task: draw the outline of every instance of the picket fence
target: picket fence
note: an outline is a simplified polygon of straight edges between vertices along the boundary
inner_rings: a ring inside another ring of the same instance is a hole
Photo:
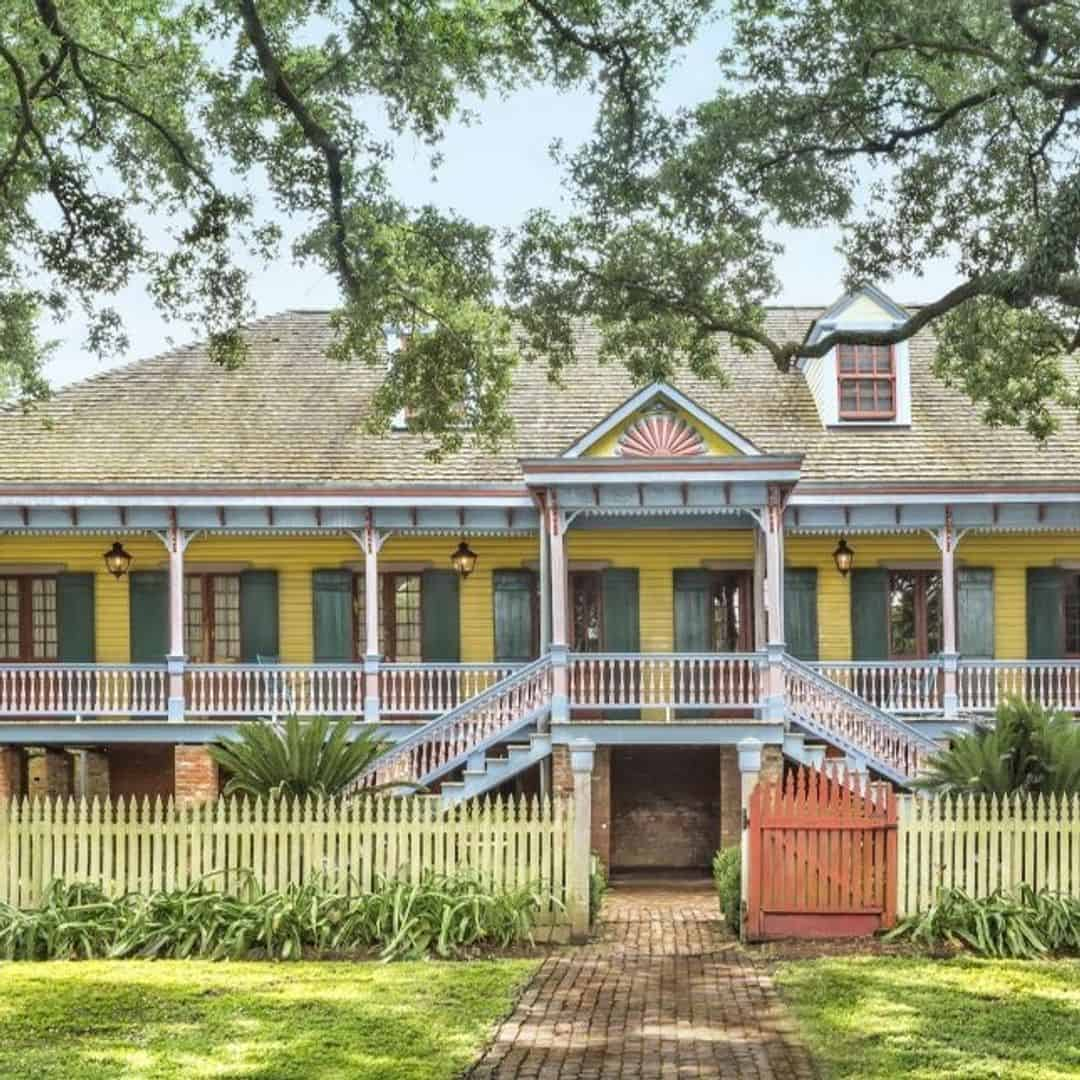
[[[909,795],[898,799],[898,916],[928,910],[941,886],[961,889],[974,898],[983,898],[998,890],[1014,893],[1022,883],[1037,889],[1044,888],[1080,899],[1080,796],[1051,798]]]
[[[161,801],[16,800],[0,806],[0,900],[22,909],[40,905],[46,885],[54,879],[96,883],[113,895],[178,889],[205,878],[209,888],[234,893],[252,881],[269,890],[320,878],[336,889],[358,895],[372,891],[381,877],[416,881],[425,870],[441,874],[474,871],[493,887],[510,889],[536,884],[550,898],[541,921],[553,925],[567,922],[573,801],[516,798],[475,800],[446,809],[438,797],[368,796],[354,799],[312,802],[224,800],[193,806]]]

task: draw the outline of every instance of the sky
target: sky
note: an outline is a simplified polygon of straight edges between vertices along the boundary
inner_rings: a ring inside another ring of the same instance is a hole
[[[563,195],[559,170],[547,152],[555,138],[572,147],[588,138],[594,107],[588,92],[561,93],[545,88],[531,88],[505,99],[470,102],[479,119],[472,125],[454,124],[440,148],[445,159],[433,183],[426,146],[404,143],[395,167],[396,194],[414,205],[431,202],[497,228],[515,226],[532,207],[561,208]],[[52,386],[58,387],[134,359],[151,356],[193,339],[187,326],[166,324],[142,291],[134,286],[113,302],[122,312],[131,346],[126,354],[103,362],[84,350],[85,323],[76,317],[45,329],[59,344],[45,371]],[[782,287],[774,302],[825,306],[841,296],[843,265],[835,250],[839,234],[824,230],[778,234],[786,249],[776,268]],[[297,268],[284,253],[281,262],[267,267],[245,262],[254,275],[251,286],[257,317],[292,308],[331,308],[338,302],[335,279],[315,267]],[[690,105],[709,96],[716,87],[716,56],[725,39],[722,26],[710,29],[687,51],[665,87],[664,98],[668,106]],[[901,276],[885,285],[886,292],[904,304],[932,299],[955,281],[947,264],[931,267],[921,280]],[[304,222],[291,222],[271,211],[289,238],[299,231]]]

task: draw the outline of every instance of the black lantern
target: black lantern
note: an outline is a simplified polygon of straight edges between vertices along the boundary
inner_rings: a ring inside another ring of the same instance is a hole
[[[454,568],[463,579],[468,577],[475,568],[478,557],[470,548],[463,538],[451,556],[450,560]]]
[[[104,553],[104,559],[108,572],[118,579],[127,574],[132,557],[117,540],[108,551]]]
[[[850,571],[853,565],[854,559],[854,551],[848,546],[845,538],[842,536],[839,542],[833,553],[834,562],[840,574],[846,576]]]

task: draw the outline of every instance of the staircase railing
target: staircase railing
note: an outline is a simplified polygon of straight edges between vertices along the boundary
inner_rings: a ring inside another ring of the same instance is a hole
[[[785,655],[783,661],[786,708],[796,723],[851,753],[865,758],[871,768],[900,783],[909,782],[919,774],[928,756],[937,749],[937,744],[910,725],[877,707],[791,656]]]
[[[355,786],[362,787],[377,780],[382,783],[399,781],[427,784],[462,764],[473,754],[493,743],[503,734],[550,708],[552,689],[550,654],[519,669],[450,711],[427,723],[399,742],[372,763],[357,779]]]

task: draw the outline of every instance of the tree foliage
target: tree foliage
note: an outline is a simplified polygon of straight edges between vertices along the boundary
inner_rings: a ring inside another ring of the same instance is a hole
[[[1080,792],[1080,729],[1069,714],[1045,709],[1037,703],[1013,698],[998,707],[993,728],[977,730],[957,736],[949,747],[932,755],[918,786],[939,794],[964,793],[1003,796],[1014,794],[1041,795],[1068,795]]]
[[[209,334],[216,361],[243,362],[241,326],[251,307],[238,251],[279,259],[279,235],[255,196],[264,187],[277,211],[306,223],[292,258],[334,275],[340,286],[336,355],[388,368],[372,423],[383,426],[404,404],[442,452],[459,447],[468,433],[495,442],[509,430],[505,404],[513,365],[525,354],[543,354],[555,378],[572,359],[571,330],[576,318],[593,318],[603,332],[603,356],[627,365],[639,381],[668,375],[681,358],[700,374],[719,378],[718,347],[725,339],[766,350],[785,371],[799,355],[821,355],[839,341],[895,342],[931,325],[938,332],[937,373],[981,403],[985,418],[1047,436],[1078,397],[1072,354],[1080,343],[1078,108],[1080,104],[1080,9],[1063,0],[676,0],[318,0],[14,0],[0,15],[0,333],[6,375],[26,400],[44,394],[35,321],[43,310],[87,309],[95,348],[123,347],[122,321],[108,300],[140,274],[163,314],[195,319]],[[436,168],[441,137],[474,99],[537,84],[595,90],[594,134],[582,147],[557,152],[565,170],[568,211],[536,210],[508,238],[448,210],[404,204],[392,191],[391,166],[402,135],[428,144]],[[808,346],[803,334],[777,339],[765,327],[763,304],[779,288],[774,269],[784,228],[839,229],[851,283],[919,273],[934,259],[951,260],[959,282],[890,332],[836,331]],[[730,42],[717,59],[714,91],[692,108],[665,108],[664,83],[682,48],[719,16]],[[387,327],[404,330],[411,345],[386,351]]]

